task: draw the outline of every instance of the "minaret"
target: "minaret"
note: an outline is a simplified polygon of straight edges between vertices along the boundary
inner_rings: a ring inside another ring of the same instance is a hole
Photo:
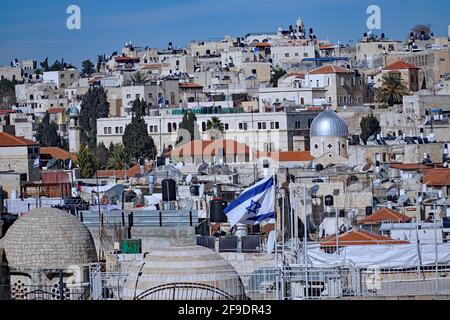
[[[80,129],[78,124],[79,116],[79,111],[77,107],[73,106],[69,111],[69,126],[68,130],[69,138],[69,152],[74,153],[78,153],[80,149]]]
[[[300,16],[297,20],[297,31],[299,34],[303,34],[304,32],[304,25],[302,20]]]

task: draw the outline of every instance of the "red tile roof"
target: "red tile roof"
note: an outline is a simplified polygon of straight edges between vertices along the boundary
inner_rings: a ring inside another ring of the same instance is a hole
[[[99,170],[97,174],[99,178],[112,178],[112,177],[124,179],[126,177],[134,177],[135,175],[140,173],[140,166],[141,165],[137,164],[131,168],[127,170]],[[144,168],[144,172],[149,172],[152,170],[152,166],[146,164]]]
[[[382,222],[399,223],[405,223],[410,222],[411,218],[394,210],[386,208],[382,208],[370,216],[367,217],[358,223],[361,225],[372,225],[381,224]]]
[[[280,152],[258,152],[257,156],[260,157],[269,157],[277,161],[282,162],[307,162],[311,161],[315,159],[310,153],[309,151],[292,151],[284,152],[286,151],[282,151]]]
[[[420,69],[420,68],[413,65],[405,62],[401,60],[399,60],[383,68],[383,70],[394,70],[411,69]]]
[[[62,113],[66,110],[64,108],[60,107],[56,107],[54,108],[49,108],[48,111],[49,114],[55,114]]]
[[[337,45],[333,44],[329,44],[325,45],[322,45],[318,48],[321,50],[333,49],[337,47]]]
[[[355,228],[341,235],[340,234],[338,239],[340,247],[361,245],[376,245],[399,244],[407,244],[410,242],[406,241],[394,240],[388,237],[384,236],[357,228]],[[331,247],[336,246],[336,237],[337,236],[333,235],[322,239],[320,242],[321,247]]]
[[[192,88],[196,89],[200,89],[204,87],[196,83],[180,83],[180,88],[192,89]]]
[[[417,164],[414,163],[410,164],[391,164],[390,167],[394,169],[399,169],[405,171],[419,171],[419,170],[428,168],[428,166],[421,164]]]
[[[325,65],[325,66],[320,67],[309,72],[309,74],[327,74],[346,73],[353,73],[351,70],[336,66],[329,65]]]
[[[71,159],[76,162],[77,158],[76,154],[71,153],[65,150],[61,149],[57,147],[41,147],[40,150],[40,154],[43,155],[49,155],[53,158],[57,160],[67,160]]]
[[[436,168],[432,169],[426,169],[421,171],[425,174],[424,175],[421,182],[429,186],[434,186],[438,187],[445,186],[450,186],[450,168]]]
[[[171,151],[170,154],[171,157],[178,156],[198,156],[200,155],[213,156],[217,155],[220,149],[224,149],[225,154],[249,154],[250,150],[248,146],[244,144],[237,142],[233,140],[224,140],[206,141],[208,140],[195,140],[185,144]]]
[[[39,146],[38,142],[25,139],[24,138],[15,136],[4,132],[0,132],[0,147],[7,147],[28,146]]]

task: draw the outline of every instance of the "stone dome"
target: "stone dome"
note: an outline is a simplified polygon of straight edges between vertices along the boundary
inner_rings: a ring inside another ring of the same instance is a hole
[[[230,263],[212,250],[199,246],[192,246],[188,247],[172,247],[154,250],[135,266],[134,271],[130,273],[124,284],[123,299],[128,300],[224,300],[231,299],[240,300],[245,299],[245,291],[241,279]]]
[[[348,137],[348,127],[345,121],[338,115],[332,111],[324,111],[317,116],[313,121],[311,125],[310,134],[311,137]]]
[[[53,208],[37,208],[20,217],[9,229],[4,237],[1,241],[5,252],[7,261],[10,268],[23,269],[63,269],[73,265],[83,265],[97,261],[97,255],[93,239],[88,229],[78,220],[70,214],[64,211]]]

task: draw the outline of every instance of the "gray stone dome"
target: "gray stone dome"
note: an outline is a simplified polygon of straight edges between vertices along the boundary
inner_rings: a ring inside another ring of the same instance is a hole
[[[332,111],[324,111],[317,116],[313,121],[311,125],[310,134],[311,137],[348,137],[348,127],[345,121],[338,115]]]
[[[63,269],[73,265],[85,265],[89,263],[97,261],[97,255],[93,239],[88,229],[78,220],[70,214],[64,211],[53,208],[37,208],[20,217],[9,229],[4,237],[1,241],[5,252],[7,261],[10,268],[23,269]]]
[[[238,300],[245,299],[245,291],[240,277],[231,264],[214,251],[200,246],[190,246],[186,247],[172,247],[154,250],[135,266],[134,271],[130,273],[124,284],[123,300],[216,300],[233,299]]]

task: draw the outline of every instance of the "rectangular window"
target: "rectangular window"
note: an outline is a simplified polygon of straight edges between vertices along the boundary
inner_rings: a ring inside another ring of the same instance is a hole
[[[140,99],[140,94],[136,94],[136,99]]]
[[[285,58],[289,58],[290,56],[290,54],[289,53],[285,53]]]
[[[245,131],[248,130],[248,124],[246,123],[242,124],[244,125],[244,129]]]
[[[149,128],[149,132],[152,133],[153,133],[153,126],[150,125]]]
[[[157,133],[158,131],[158,126],[155,125],[154,128],[154,132]]]
[[[227,123],[224,124],[224,129],[227,130],[229,129],[229,124]]]
[[[120,127],[120,133],[123,134],[123,127]]]
[[[65,74],[61,74],[61,79],[64,79],[65,78]]]
[[[175,93],[173,92],[170,93],[171,104],[174,105],[175,103]]]
[[[72,79],[74,79],[75,75],[73,74],[71,74],[70,77]]]
[[[127,94],[126,97],[128,99],[132,98],[131,97],[131,94]]]
[[[119,134],[119,127],[115,127],[115,133],[118,134]]]
[[[272,130],[275,129],[275,123],[274,122],[270,122],[270,127]]]
[[[112,134],[112,128],[110,127],[108,127],[108,134]]]
[[[239,130],[243,130],[243,124],[241,123],[239,123]]]
[[[279,123],[280,122],[275,122],[275,129],[279,129],[280,128]]]
[[[153,94],[151,93],[148,94],[149,99],[153,99]]]
[[[264,129],[268,128],[266,126],[266,122],[263,122],[262,124],[262,128]]]
[[[262,129],[262,125],[261,122],[258,122],[258,130],[261,130]]]

